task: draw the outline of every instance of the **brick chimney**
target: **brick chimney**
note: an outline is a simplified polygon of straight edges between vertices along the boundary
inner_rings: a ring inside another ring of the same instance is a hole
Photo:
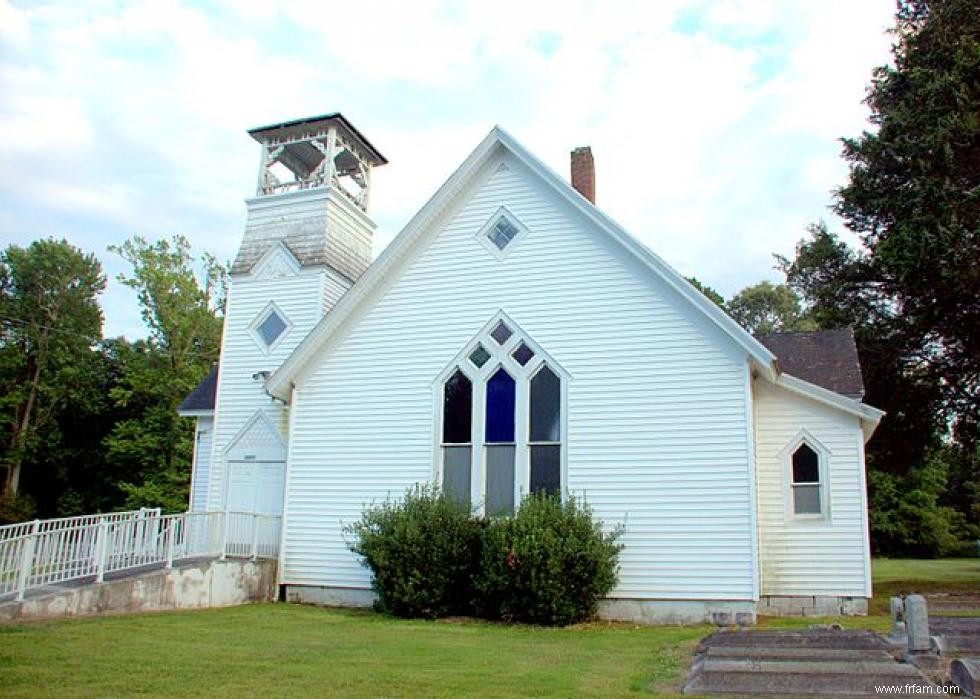
[[[589,146],[575,148],[571,153],[571,184],[576,190],[592,203],[595,204],[595,173],[593,155]]]

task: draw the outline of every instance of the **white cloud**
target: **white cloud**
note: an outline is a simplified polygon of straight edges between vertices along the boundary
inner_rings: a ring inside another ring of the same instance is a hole
[[[342,109],[392,162],[376,173],[372,203],[384,245],[495,123],[503,125],[562,175],[572,146],[591,144],[596,155],[599,204],[678,268],[730,293],[771,273],[771,252],[789,252],[808,222],[828,216],[829,193],[846,176],[836,138],[861,131],[867,110],[860,104],[872,67],[887,60],[891,0],[857,3],[762,0],[711,2],[500,2],[496,3],[370,2],[351,4],[219,0],[206,7],[184,2],[60,4],[21,8],[0,0],[0,153],[0,237],[20,243],[48,233],[62,234],[105,257],[105,246],[137,233],[153,237],[183,232],[197,245],[229,259],[235,252],[244,216],[242,201],[254,188],[257,149],[243,131],[250,126]],[[112,286],[105,301],[109,332],[131,331],[139,322],[127,290]]]

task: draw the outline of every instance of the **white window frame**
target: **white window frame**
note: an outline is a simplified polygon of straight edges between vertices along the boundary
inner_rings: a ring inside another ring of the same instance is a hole
[[[270,301],[256,317],[249,326],[249,332],[253,340],[266,355],[273,353],[293,328],[293,323],[289,318],[274,301]],[[263,337],[258,328],[274,311],[285,324],[285,328],[272,343],[267,345]]]
[[[528,233],[527,227],[505,206],[501,205],[481,228],[477,231],[475,238],[499,261],[503,261],[510,255],[520,242]],[[501,251],[489,237],[489,233],[497,223],[501,217],[505,218],[517,229],[517,233]]]
[[[829,524],[832,520],[830,490],[830,467],[832,452],[809,431],[802,428],[780,453],[779,458],[783,475],[784,508],[786,522],[805,524]],[[819,513],[796,513],[794,494],[793,455],[804,443],[816,453],[818,460],[818,478],[819,498],[821,510]]]
[[[447,365],[432,382],[433,402],[433,483],[442,486],[444,470],[444,447],[455,444],[443,444],[443,386],[458,368],[472,383],[472,395],[470,504],[476,514],[485,515],[486,469],[485,418],[486,414],[486,381],[500,368],[504,368],[515,380],[515,465],[514,502],[516,510],[525,495],[530,492],[529,405],[530,379],[546,364],[560,380],[560,461],[559,492],[564,501],[568,495],[568,399],[571,377],[555,359],[541,348],[525,330],[502,311],[498,311]],[[526,365],[522,366],[510,356],[523,340],[536,354]],[[512,335],[500,346],[489,334],[501,320],[512,329]],[[469,360],[469,354],[481,343],[492,357],[479,369]]]

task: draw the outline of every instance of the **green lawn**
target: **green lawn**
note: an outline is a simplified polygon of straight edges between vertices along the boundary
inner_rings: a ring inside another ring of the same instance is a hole
[[[707,626],[654,628],[600,623],[561,629],[498,625],[474,621],[401,621],[368,612],[333,610],[298,605],[266,604],[239,608],[84,619],[0,626],[0,697],[157,695],[272,696],[556,696],[579,695],[612,696],[675,694],[684,680],[696,642],[713,629]],[[980,560],[907,561],[875,560],[876,596],[872,617],[842,620],[847,627],[887,630],[887,596],[900,591],[980,590]],[[762,622],[771,627],[794,628],[837,620],[769,619]]]
[[[917,559],[893,559],[875,558],[873,562],[874,596],[870,610],[870,614],[887,614],[889,609],[889,600],[891,596],[915,592],[927,594],[937,592],[970,592],[980,595],[980,558],[923,560]]]
[[[226,609],[139,615],[0,626],[0,697],[72,696],[114,696],[134,694],[232,696],[566,696],[571,695],[624,696],[648,693],[651,685],[670,693],[683,681],[693,648],[710,627],[635,627],[627,625],[598,624],[562,629],[515,627],[471,621],[399,621],[368,612],[331,610],[299,605],[267,604]]]

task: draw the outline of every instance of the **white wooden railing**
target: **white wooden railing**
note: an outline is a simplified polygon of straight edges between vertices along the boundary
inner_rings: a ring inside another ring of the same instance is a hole
[[[102,583],[106,574],[129,569],[162,564],[169,569],[177,560],[199,557],[225,557],[274,558],[278,556],[280,520],[279,516],[232,511],[189,512],[165,516],[156,509],[51,520],[39,520],[7,526],[0,530],[0,599],[12,594],[21,601],[27,591],[48,585],[86,578]]]
[[[76,516],[72,517],[30,521],[0,526],[0,542],[32,533],[41,533],[98,523],[103,520],[113,523],[155,515],[159,516],[161,512],[160,508],[141,508],[140,510]]]

